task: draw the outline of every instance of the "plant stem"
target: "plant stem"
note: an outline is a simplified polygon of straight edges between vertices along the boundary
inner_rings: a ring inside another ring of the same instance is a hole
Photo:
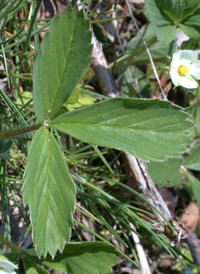
[[[15,252],[19,252],[19,251],[18,247],[11,242],[5,238],[0,234],[0,242],[1,242]]]
[[[3,139],[4,139],[15,136],[29,132],[37,129],[41,127],[43,125],[41,124],[35,124],[37,125],[28,126],[23,128],[11,130],[11,131],[4,132],[0,133],[0,140]]]
[[[15,74],[10,74],[12,77],[24,80],[28,80],[32,81],[32,77],[28,77]],[[7,76],[7,74],[5,73],[0,72],[0,76]]]

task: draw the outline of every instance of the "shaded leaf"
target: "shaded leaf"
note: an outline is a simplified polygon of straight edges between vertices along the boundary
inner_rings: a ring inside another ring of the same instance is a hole
[[[188,39],[190,40],[184,41],[182,42],[181,46],[181,50],[185,49],[194,50],[198,50],[200,47],[200,41],[192,39]]]
[[[27,274],[35,274],[39,273],[37,270],[25,261],[24,262],[24,266],[26,273]]]
[[[4,153],[9,150],[12,146],[13,141],[12,143],[12,141],[8,139],[3,139],[5,140],[0,140],[0,154]]]
[[[200,27],[198,23],[199,21],[198,17],[199,13],[198,9],[200,5],[199,0],[193,0],[195,1],[187,0],[183,1],[183,0],[178,1],[170,0],[146,0],[147,15],[149,19],[152,24],[156,28],[159,39],[167,43],[175,39],[176,35],[176,26],[180,27],[188,36],[195,39],[199,39],[199,29]]]
[[[25,256],[23,258],[23,262],[25,270],[26,270],[26,274],[47,274],[50,272],[48,272],[43,268],[35,261],[30,258],[29,258]]]
[[[120,80],[120,93],[122,97],[131,97],[133,98],[137,96],[137,93],[135,87],[139,86],[138,87],[138,88],[143,97],[149,97],[150,93],[150,85],[147,78],[146,74],[141,71],[141,70],[134,66],[129,66],[125,71],[125,73],[123,70],[123,75]]]
[[[190,110],[189,108],[188,112],[191,116],[191,118],[193,121],[195,126],[191,129],[191,131],[192,135],[191,135],[194,140],[195,138],[196,137],[200,135],[200,102],[198,101],[196,105],[194,105]],[[200,85],[197,89],[198,94],[200,91]]]
[[[46,255],[48,251],[52,256],[56,254],[57,249],[62,250],[66,242],[70,238],[72,222],[72,214],[75,202],[75,189],[74,184],[69,174],[68,168],[65,160],[56,141],[46,128],[41,127],[37,132],[33,138],[27,162],[26,172],[25,173],[24,196],[24,202],[28,204],[30,209],[31,219],[33,227],[33,238],[38,255]]]
[[[164,186],[172,186],[180,184],[181,180],[181,177],[179,169],[182,162],[182,159],[168,159],[167,161],[161,162],[155,162],[147,163],[148,169],[149,172],[154,182],[159,185]]]
[[[180,23],[178,25],[183,32],[184,30],[184,33],[193,39],[198,40],[200,39],[200,23],[199,25],[200,17],[200,8],[193,12],[192,16],[188,17],[187,19]],[[192,2],[191,0],[190,2]]]
[[[88,20],[84,19],[84,14],[76,8],[73,9],[69,8],[64,9],[61,15],[56,16],[53,20],[49,31],[45,36],[42,42],[42,46],[34,67],[33,82],[33,97],[36,114],[40,122],[44,122],[48,117],[52,117],[66,101],[75,87],[78,83],[91,62],[90,57],[92,49],[90,28]]]
[[[111,269],[110,265],[117,263],[118,260],[116,255],[115,248],[107,244],[99,242],[86,242],[82,243],[71,243],[67,245],[61,254],[57,253],[53,261],[49,256],[41,262],[46,265],[56,270],[61,272],[65,272],[73,274],[91,274],[106,273],[110,273]]]
[[[198,146],[198,147],[194,149],[186,159],[183,165],[187,168],[194,170],[200,171],[200,146]]]
[[[110,147],[123,150],[144,160],[150,159],[153,160],[162,160],[167,157],[178,157],[180,153],[186,151],[186,146],[191,140],[186,130],[192,126],[192,122],[187,119],[188,114],[183,112],[181,108],[167,101],[159,100],[129,99],[116,98],[105,101],[68,113],[62,115],[53,120],[49,125],[60,131],[70,135],[85,142],[101,146]]]
[[[164,43],[161,41],[157,41],[150,46],[149,45],[149,49],[153,59],[159,58],[163,58],[163,56],[170,55],[175,51],[177,50],[176,44],[174,41],[168,44]],[[148,41],[153,38],[156,34],[155,28],[151,25],[144,25],[141,29],[141,33],[145,41]],[[128,43],[126,47],[126,51],[134,50],[139,48],[139,47],[143,45],[143,43],[139,34],[138,32],[137,35]],[[138,60],[150,60],[146,51],[145,51],[141,54],[136,55],[133,61]]]
[[[157,35],[158,39],[164,42],[165,43],[169,43],[173,40],[175,39],[176,35],[176,27],[173,25],[166,25],[168,26],[163,26],[157,27]]]
[[[19,253],[15,252],[10,252],[12,253],[4,253],[3,256],[5,257],[10,261],[16,265],[19,265]]]

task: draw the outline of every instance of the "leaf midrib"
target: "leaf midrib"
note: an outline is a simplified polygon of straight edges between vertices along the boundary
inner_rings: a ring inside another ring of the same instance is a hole
[[[64,123],[60,122],[62,123],[57,123],[53,124],[53,122],[51,125],[56,127],[57,128],[56,126],[62,126],[65,128],[67,128],[67,126],[76,127],[90,127],[101,128],[105,128],[105,127],[109,129],[122,129],[125,131],[139,131],[139,130],[141,131],[150,132],[150,131],[158,133],[158,132],[163,133],[170,132],[170,130],[164,131],[162,131],[156,130],[164,127],[159,127],[152,129],[147,129],[140,127],[133,126],[135,127],[128,126],[124,126],[114,125],[103,124],[81,123],[75,122],[77,123]],[[179,129],[171,131],[172,132],[174,132],[187,131],[187,127],[186,129]],[[172,124],[168,125],[171,126],[171,125]]]

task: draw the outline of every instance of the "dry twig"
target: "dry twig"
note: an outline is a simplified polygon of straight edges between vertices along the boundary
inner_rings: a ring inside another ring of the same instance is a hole
[[[166,220],[170,222],[174,228],[177,234],[183,230],[183,226],[174,220],[163,199],[156,187],[148,172],[147,167],[144,161],[142,161],[127,153],[125,155],[127,161],[136,180],[139,189],[144,196],[157,210],[152,209],[160,222],[162,227],[168,226],[165,221],[158,212],[162,214]],[[119,97],[119,89],[118,89],[111,73],[108,68],[107,62],[101,47],[94,34],[92,40],[93,44],[92,65],[94,70],[101,90],[103,94],[112,97]],[[200,246],[200,242],[194,233],[190,232],[187,237],[186,241],[190,249],[195,263],[200,267],[200,258],[199,254]],[[195,248],[198,246],[199,249]]]
[[[138,255],[140,263],[141,269],[143,274],[151,274],[151,271],[147,260],[146,255],[144,251],[143,247],[140,242],[139,236],[135,233],[133,232],[135,229],[134,225],[131,223],[130,225],[132,229],[131,234],[133,239],[135,243],[136,248]]]

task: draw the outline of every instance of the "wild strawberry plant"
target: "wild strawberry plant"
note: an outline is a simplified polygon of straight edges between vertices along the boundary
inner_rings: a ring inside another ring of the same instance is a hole
[[[122,98],[108,99],[76,110],[60,112],[62,108],[90,66],[92,49],[92,34],[89,20],[85,18],[83,11],[79,11],[77,7],[73,9],[68,7],[53,19],[49,30],[44,37],[34,66],[33,77],[33,103],[37,121],[34,125],[0,134],[0,138],[3,139],[34,130],[34,134],[28,153],[23,191],[23,202],[29,206],[33,240],[35,245],[35,250],[25,251],[16,248],[16,254],[23,256],[25,268],[35,270],[39,273],[47,272],[36,262],[40,262],[62,272],[79,273],[109,273],[111,264],[116,263],[116,251],[114,247],[101,242],[69,243],[73,224],[73,215],[76,205],[76,185],[71,174],[58,137],[62,133],[69,135],[81,141],[97,146],[112,148],[130,153],[142,160],[162,161],[168,158],[177,158],[186,151],[192,140],[188,130],[194,125],[188,114],[184,109],[166,100],[155,99]],[[158,37],[168,43],[175,38],[176,27],[179,27],[189,35],[189,30],[193,29],[192,38],[198,38],[198,26],[189,24],[193,17],[193,12],[198,17],[200,9],[198,1],[183,5],[170,0],[166,6],[165,1],[146,0],[146,6],[148,18],[156,28]],[[189,159],[185,162],[186,166],[191,164]],[[170,29],[171,35],[167,36]],[[177,11],[181,9],[182,13]],[[177,73],[181,74],[179,69]]]

